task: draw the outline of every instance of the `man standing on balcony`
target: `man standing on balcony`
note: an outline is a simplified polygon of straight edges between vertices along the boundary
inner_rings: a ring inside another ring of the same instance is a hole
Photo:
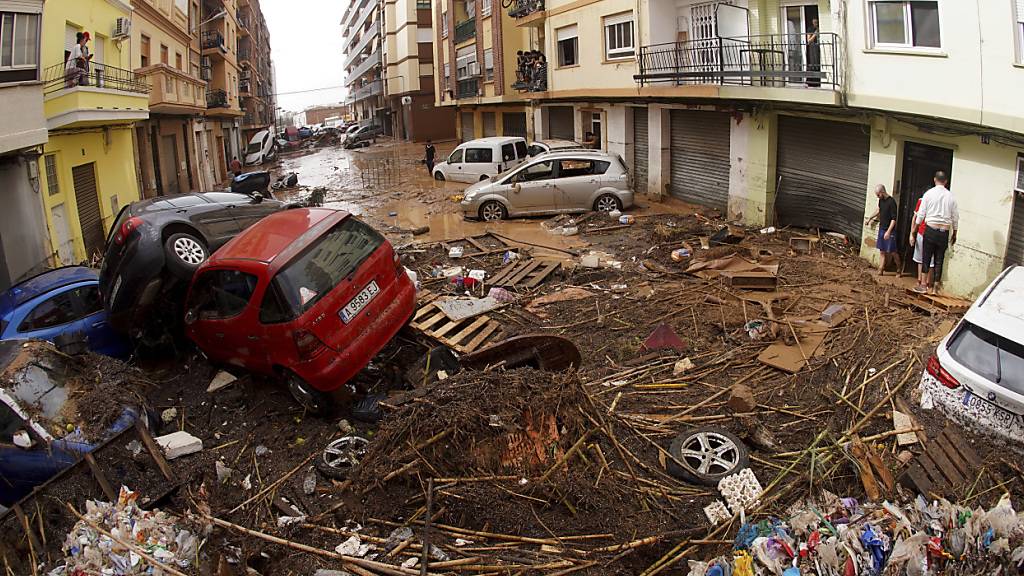
[[[813,17],[811,25],[807,32],[807,69],[809,73],[807,77],[807,86],[812,87],[819,87],[821,84],[820,69],[821,71],[821,59],[819,39],[819,20]]]
[[[919,210],[916,214],[909,241],[913,246],[916,240],[914,232],[923,221],[926,226],[923,236],[923,246],[921,267],[923,276],[927,277],[934,260],[934,272],[932,278],[931,293],[937,295],[941,282],[945,253],[948,246],[956,244],[959,215],[957,200],[947,188],[948,176],[942,171],[937,171],[934,178],[935,186],[927,191],[922,198]],[[922,294],[929,288],[919,283],[913,290]]]

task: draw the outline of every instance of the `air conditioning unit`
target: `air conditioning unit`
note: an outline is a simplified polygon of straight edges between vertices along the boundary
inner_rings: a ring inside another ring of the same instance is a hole
[[[474,61],[467,64],[467,73],[469,77],[479,76],[480,75],[478,63]]]
[[[124,17],[118,17],[116,20],[114,30],[112,36],[116,39],[122,39],[130,37],[131,27],[131,19]]]

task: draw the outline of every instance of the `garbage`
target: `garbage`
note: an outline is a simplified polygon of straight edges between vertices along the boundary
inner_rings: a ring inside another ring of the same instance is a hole
[[[745,468],[737,473],[723,478],[718,482],[718,489],[726,501],[733,514],[738,514],[754,507],[758,502],[763,490],[753,471],[749,468]]]
[[[620,224],[625,225],[631,225],[635,223],[635,216],[631,215],[624,214],[619,216],[618,220],[619,220]]]
[[[307,520],[307,516],[303,515],[301,516],[281,516],[277,518],[276,524],[278,528],[282,528],[303,523]]]
[[[695,366],[688,356],[676,362],[673,367],[673,376],[679,376],[684,374],[690,370],[692,370]]]
[[[264,445],[260,444],[255,447],[254,450],[255,455],[259,457],[266,455],[270,452],[268,448]]]
[[[418,274],[414,271],[413,271],[406,267],[405,271],[410,280],[413,284],[417,292],[421,289],[421,285],[418,279]]]
[[[347,540],[335,548],[336,553],[343,555],[361,558],[367,554],[371,548],[371,544],[363,544],[359,536],[353,535]]]
[[[154,438],[156,442],[163,450],[167,459],[170,460],[183,456],[198,452],[203,449],[203,444],[202,440],[184,431],[178,431],[170,434]]]
[[[443,312],[448,319],[456,322],[483,314],[501,307],[505,304],[489,296],[484,298],[460,298],[440,299],[435,302],[436,307]]]
[[[716,500],[709,505],[704,507],[704,512],[709,521],[713,525],[730,520],[732,516],[725,504],[720,500]]]
[[[609,212],[608,211],[608,215],[611,219],[618,220],[622,215],[621,211],[616,209]]]
[[[743,240],[745,236],[744,232],[741,228],[730,226],[725,226],[710,237],[710,245],[737,244]]]
[[[750,339],[756,341],[760,341],[770,332],[768,323],[761,320],[751,320],[744,325],[744,329],[747,333]]]
[[[23,430],[18,430],[13,436],[13,441],[16,446],[20,448],[30,448],[32,445],[32,440],[30,436],[27,431]]]
[[[342,435],[347,436],[355,433],[355,428],[346,419],[342,419],[338,421],[337,426]]]
[[[476,280],[481,282],[485,280],[486,275],[486,271],[479,269],[474,269],[469,271],[468,277]]]
[[[394,529],[389,535],[384,544],[384,548],[385,552],[389,553],[401,544],[413,538],[415,534],[410,527],[400,527]]]
[[[573,236],[579,234],[579,228],[576,226],[563,226],[560,230],[561,235],[566,236]]]
[[[503,303],[515,302],[515,297],[509,291],[504,288],[498,287],[491,287],[488,292],[487,297],[492,298]]]
[[[164,424],[169,424],[177,419],[178,413],[177,409],[172,407],[166,409],[161,412],[161,419]]]
[[[132,440],[126,445],[126,449],[134,456],[138,456],[144,449],[143,444],[138,440]]]
[[[224,388],[238,380],[235,376],[225,371],[222,370],[217,372],[217,373],[211,381],[207,389],[207,393],[212,393]]]
[[[504,253],[502,260],[502,264],[505,265],[509,264],[509,263],[519,259],[519,253],[514,251],[509,250]]]
[[[234,470],[226,465],[222,460],[217,460],[215,463],[215,469],[218,482],[222,484],[228,481],[234,472]]]
[[[451,246],[448,254],[449,258],[457,259],[462,257],[464,253],[463,247],[459,246]]]
[[[600,268],[600,257],[597,255],[592,253],[585,255],[581,258],[581,265],[586,268]]]
[[[417,566],[419,562],[419,558],[414,556],[407,559],[400,565],[404,568],[413,568]]]
[[[770,227],[762,228],[759,232],[762,234],[773,234],[777,231],[775,227],[773,226],[768,226]]]
[[[690,257],[691,257],[692,253],[691,249],[684,248],[672,250],[671,255],[672,260],[678,262]]]
[[[737,413],[744,413],[751,412],[756,408],[757,404],[751,388],[745,384],[739,383],[733,385],[730,389],[729,397],[726,403],[727,407]]]
[[[663,350],[671,350],[681,352],[686,349],[686,345],[668,324],[664,323],[660,323],[645,340],[641,349],[644,351],[651,352]]]
[[[315,492],[317,483],[316,475],[313,468],[310,468],[305,476],[303,480],[302,488],[305,495],[311,495]]]

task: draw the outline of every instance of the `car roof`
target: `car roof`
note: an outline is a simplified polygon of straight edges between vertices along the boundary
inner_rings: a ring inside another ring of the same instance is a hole
[[[19,283],[0,295],[0,314],[5,315],[13,309],[38,296],[62,287],[81,282],[98,280],[98,272],[93,269],[81,266],[68,266],[47,271]]]
[[[580,148],[580,149],[553,150],[536,156],[533,159],[538,159],[563,158],[567,157],[574,158],[615,159],[619,159],[618,155],[614,153],[604,151]]]
[[[325,222],[329,225],[348,216],[349,212],[327,208],[296,208],[271,214],[245,230],[214,253],[207,261],[211,264],[232,260],[257,261],[268,264],[294,244],[312,231],[319,231]]]
[[[1024,266],[1011,266],[996,278],[968,310],[964,319],[978,326],[1019,343],[1024,343]]]
[[[473,145],[500,144],[518,141],[525,141],[525,138],[509,136],[507,137],[487,137],[475,139],[465,142],[461,146]]]
[[[574,148],[572,147],[582,148],[582,144],[570,140],[560,139],[547,139],[535,141],[538,144],[542,144],[551,148]]]

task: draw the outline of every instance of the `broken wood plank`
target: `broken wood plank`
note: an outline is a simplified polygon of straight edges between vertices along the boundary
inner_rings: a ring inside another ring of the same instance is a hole
[[[92,454],[88,452],[83,456],[93,476],[99,485],[104,494],[110,502],[116,502],[118,495],[113,489],[105,474],[99,466]]]
[[[735,288],[757,290],[774,290],[777,286],[777,276],[770,272],[762,270],[752,270],[748,271],[723,271],[719,274],[725,279],[726,285]]]
[[[145,427],[141,419],[135,421],[136,432],[147,451],[157,465],[165,479],[173,482],[175,478],[170,466],[163,453]]]

